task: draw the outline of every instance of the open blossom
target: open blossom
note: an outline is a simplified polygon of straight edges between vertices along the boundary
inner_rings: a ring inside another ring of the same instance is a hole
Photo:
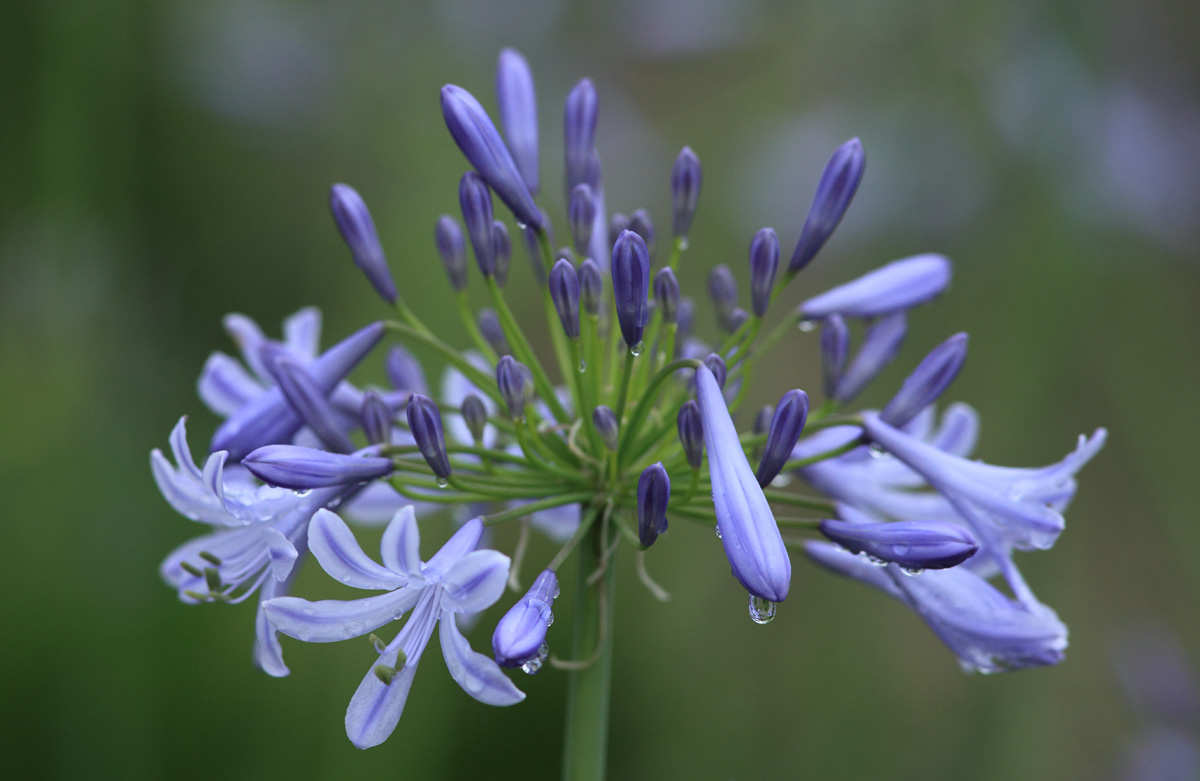
[[[479,613],[501,597],[508,577],[509,558],[493,550],[476,550],[484,528],[478,518],[465,523],[427,563],[419,560],[419,530],[411,507],[400,510],[384,533],[381,545],[382,566],[365,554],[344,522],[329,510],[317,513],[308,532],[309,544],[319,563],[332,578],[352,587],[387,592],[377,596],[348,601],[329,600],[316,602],[286,596],[262,603],[270,623],[283,634],[308,642],[332,642],[362,636],[412,611],[406,625],[382,651],[353,696],[346,714],[346,732],[356,747],[365,748],[380,744],[392,733],[402,714],[418,663],[439,621],[442,650],[450,675],[473,698],[490,705],[513,705],[525,698],[491,658],[473,651],[457,627],[456,616]]]

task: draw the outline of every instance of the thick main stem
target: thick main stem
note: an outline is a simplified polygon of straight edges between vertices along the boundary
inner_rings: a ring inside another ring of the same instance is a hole
[[[588,537],[580,547],[576,580],[573,644],[573,659],[590,661],[585,668],[572,670],[569,678],[564,743],[563,778],[567,781],[597,781],[605,779],[612,653],[615,556],[610,556],[604,576],[591,586],[587,582],[598,566],[607,544],[608,525],[597,521]]]

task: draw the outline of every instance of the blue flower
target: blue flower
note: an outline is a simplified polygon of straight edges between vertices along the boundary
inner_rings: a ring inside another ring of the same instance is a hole
[[[419,559],[419,532],[413,510],[404,507],[385,530],[381,544],[382,566],[365,555],[347,525],[334,513],[322,510],[314,518],[307,537],[314,556],[332,578],[354,588],[385,591],[381,595],[348,601],[329,600],[313,602],[291,596],[264,601],[263,607],[271,624],[283,634],[308,642],[332,642],[362,636],[412,611],[407,623],[384,649],[359,686],[348,707],[345,720],[348,737],[358,749],[381,744],[392,733],[402,714],[418,663],[439,621],[442,650],[450,675],[470,696],[486,704],[502,706],[518,703],[525,698],[491,658],[473,651],[457,627],[456,616],[475,614],[493,605],[504,592],[510,564],[509,558],[493,550],[476,550],[484,527],[478,518],[465,523],[426,564]]]
[[[908,309],[931,300],[945,290],[951,279],[951,266],[948,258],[935,254],[924,254],[894,261],[853,280],[807,300],[800,305],[800,313],[806,318],[821,319],[837,313],[845,317],[869,318]]]

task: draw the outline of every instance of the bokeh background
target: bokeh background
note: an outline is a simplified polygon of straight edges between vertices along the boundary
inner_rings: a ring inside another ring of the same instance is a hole
[[[368,199],[406,299],[448,339],[464,343],[431,242],[435,217],[456,210],[456,182],[465,167],[439,116],[438,87],[454,81],[493,107],[493,70],[500,47],[520,47],[538,77],[547,209],[562,226],[561,101],[577,78],[592,77],[602,100],[599,137],[610,210],[650,209],[664,231],[669,222],[668,170],[679,146],[690,143],[705,163],[704,193],[681,279],[709,313],[701,288],[711,264],[730,263],[744,283],[746,248],[756,228],[773,225],[790,252],[826,156],[846,137],[861,136],[869,162],[857,200],[834,239],[776,306],[780,308],[896,257],[937,250],[956,260],[952,293],[913,315],[905,354],[862,401],[877,405],[925,351],[958,329],[971,332],[971,356],[951,395],[976,405],[984,419],[979,456],[996,463],[1031,466],[1058,460],[1081,432],[1107,425],[1110,444],[1087,470],[1056,549],[1019,560],[1031,584],[1071,627],[1071,651],[1060,668],[970,677],[912,614],[881,595],[797,561],[792,596],[769,627],[753,625],[712,534],[681,522],[653,549],[651,572],[675,597],[665,606],[648,597],[626,559],[619,583],[610,767],[613,778],[910,778],[1050,779],[1118,777],[1155,728],[1113,670],[1114,637],[1134,670],[1175,670],[1160,688],[1186,696],[1200,658],[1200,520],[1196,517],[1200,368],[1200,5],[1166,0],[920,3],[621,0],[603,5],[561,1],[183,0],[108,2],[7,0],[0,8],[0,467],[4,596],[0,601],[0,773],[6,777],[383,778],[554,778],[560,761],[564,676],[551,670],[519,681],[530,697],[512,710],[481,707],[455,686],[431,648],[395,736],[369,753],[352,749],[341,727],[345,705],[371,657],[365,642],[315,647],[284,641],[293,677],[274,681],[250,666],[251,607],[183,607],[155,572],[163,555],[197,531],[157,495],[146,458],[186,412],[194,444],[206,442],[217,421],[195,397],[194,382],[210,350],[233,350],[219,323],[224,312],[247,312],[275,335],[282,317],[307,304],[324,309],[327,342],[386,313],[341,246],[325,204],[330,182],[349,181]],[[815,335],[795,334],[758,380],[748,410],[795,386],[820,391]],[[535,287],[518,245],[510,295],[534,303]],[[296,590],[320,595],[325,576],[309,567]],[[1172,735],[1195,741],[1195,712]],[[546,560],[554,549],[539,541],[530,561]],[[480,649],[498,609],[472,638]],[[379,360],[358,376],[381,380]],[[566,651],[562,622],[550,639]]]

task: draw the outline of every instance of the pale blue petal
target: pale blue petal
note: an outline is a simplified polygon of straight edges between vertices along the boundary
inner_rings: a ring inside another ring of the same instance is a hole
[[[476,518],[466,522],[422,568],[423,574],[431,580],[437,580],[443,577],[458,560],[476,548],[483,533],[483,523]]]
[[[272,574],[276,580],[284,580],[289,576],[298,557],[298,551],[288,538],[276,528],[268,528],[261,532],[266,541],[267,548]]]
[[[374,671],[376,663],[391,667],[397,662],[397,648],[383,653],[368,671],[354,694],[346,712],[345,725],[348,736],[353,745],[360,749],[366,749],[383,743],[393,732],[403,712],[417,667],[416,663],[411,660],[394,676],[389,684],[383,683]]]
[[[453,615],[444,613],[440,625],[440,639],[446,665],[452,677],[468,695],[482,703],[495,706],[509,706],[522,701],[526,697],[509,679],[495,661],[484,655],[473,651],[456,625]]]
[[[202,401],[215,413],[222,416],[229,416],[264,392],[265,388],[248,374],[239,362],[222,352],[214,352],[208,359],[197,382],[197,392]]]
[[[322,325],[322,315],[318,307],[306,307],[287,318],[284,322],[283,329],[286,345],[293,354],[310,359],[315,358],[319,350],[319,341]]]
[[[355,588],[366,589],[394,589],[407,584],[407,579],[397,572],[376,563],[363,552],[352,532],[336,514],[326,509],[319,509],[312,518],[308,532],[309,547],[323,568],[332,578]]]
[[[979,427],[979,415],[973,408],[964,403],[955,403],[946,408],[942,416],[940,425],[932,440],[933,445],[939,449],[966,459],[973,451],[977,442]]]
[[[290,672],[282,657],[282,649],[275,629],[268,621],[261,602],[256,610],[255,629],[256,640],[254,650],[254,661],[257,666],[272,677],[286,677]],[[261,592],[263,599],[271,599],[287,593],[290,581],[268,579],[263,585]]]
[[[247,366],[251,368],[263,383],[270,385],[274,384],[273,379],[262,362],[261,349],[268,341],[256,323],[250,318],[242,314],[232,313],[225,316],[222,321],[225,329],[229,335],[237,345]]]
[[[510,558],[494,550],[476,550],[461,557],[446,573],[441,582],[445,593],[443,603],[444,609],[455,612],[477,613],[491,606],[503,595],[509,574]]]
[[[267,618],[277,630],[288,636],[307,642],[335,642],[361,636],[399,618],[414,606],[423,591],[423,587],[404,587],[392,592],[350,601],[328,600],[314,602],[294,597],[282,597],[262,602]]]
[[[421,577],[421,563],[419,555],[419,530],[413,506],[407,505],[397,510],[391,522],[385,530],[381,543],[381,554],[384,563],[391,571],[415,578]]]

